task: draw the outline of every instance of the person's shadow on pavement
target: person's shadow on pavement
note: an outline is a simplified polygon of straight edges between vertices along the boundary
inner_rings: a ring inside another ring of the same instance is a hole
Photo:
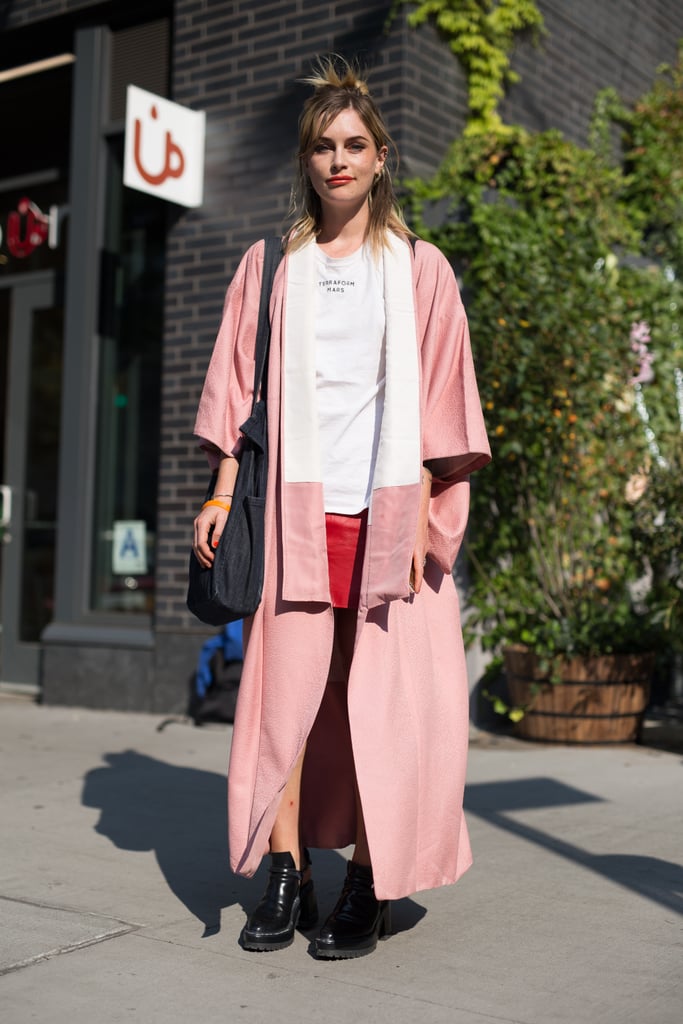
[[[131,750],[104,755],[105,765],[92,770],[86,775],[82,796],[83,805],[101,810],[95,831],[108,838],[117,848],[136,851],[153,850],[160,868],[172,892],[204,925],[206,936],[219,930],[221,908],[241,901],[241,897],[251,891],[248,881],[233,875],[228,865],[226,786],[226,778],[214,772],[170,764]]]
[[[204,925],[204,937],[220,932],[221,909],[238,903],[247,911],[255,905],[263,890],[266,878],[265,862],[252,880],[232,874],[229,866],[227,843],[227,797],[225,776],[214,772],[170,764],[131,750],[103,755],[105,764],[87,773],[82,794],[82,804],[101,810],[96,830],[120,849],[136,851],[153,850],[160,869],[172,892]],[[322,922],[336,900],[345,871],[344,859],[335,851],[315,851],[314,856],[315,879]],[[393,933],[411,928],[426,914],[425,909],[409,899],[396,901],[393,907]]]

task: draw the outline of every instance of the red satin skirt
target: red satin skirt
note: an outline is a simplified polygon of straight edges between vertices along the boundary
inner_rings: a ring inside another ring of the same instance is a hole
[[[326,513],[326,531],[330,588],[333,607],[346,608],[357,608],[359,604],[368,510],[364,509],[360,514],[350,515]]]

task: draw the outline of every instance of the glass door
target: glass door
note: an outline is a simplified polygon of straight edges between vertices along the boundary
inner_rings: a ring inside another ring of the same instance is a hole
[[[49,272],[24,275],[0,282],[0,397],[4,397],[0,415],[0,683],[36,687],[39,681],[40,634],[53,615],[53,610],[63,333],[63,309],[55,294],[55,274]]]

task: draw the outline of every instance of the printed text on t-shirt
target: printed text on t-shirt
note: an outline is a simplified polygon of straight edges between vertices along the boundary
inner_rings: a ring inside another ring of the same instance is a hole
[[[349,288],[355,287],[356,282],[351,280],[329,279],[323,279],[318,282],[321,288],[322,288],[328,293],[345,293],[348,287]]]

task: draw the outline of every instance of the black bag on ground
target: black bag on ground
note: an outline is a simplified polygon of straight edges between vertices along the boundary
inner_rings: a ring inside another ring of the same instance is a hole
[[[264,566],[264,518],[267,471],[266,371],[270,332],[268,309],[272,283],[281,255],[281,243],[279,238],[267,238],[265,244],[264,261],[255,354],[254,395],[251,416],[240,428],[243,435],[238,472],[226,525],[214,554],[212,568],[203,569],[192,551],[190,557],[187,603],[189,609],[201,622],[218,626],[252,615],[259,605],[262,594]],[[212,496],[215,480],[214,474],[206,500]]]

